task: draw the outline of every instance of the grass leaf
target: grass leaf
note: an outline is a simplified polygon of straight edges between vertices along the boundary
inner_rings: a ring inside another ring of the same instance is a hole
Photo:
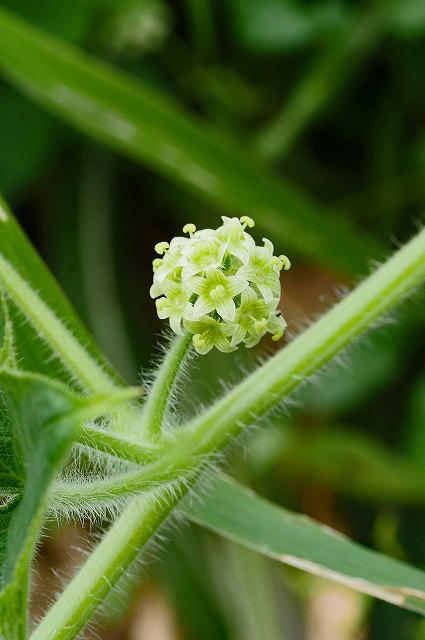
[[[341,219],[332,215],[289,181],[278,177],[244,148],[221,132],[183,112],[180,106],[154,90],[89,57],[79,50],[28,24],[1,7],[0,12],[0,70],[18,87],[57,116],[87,135],[146,165],[196,193],[223,213],[255,215],[261,229],[272,235],[283,249],[292,248],[324,265],[351,276],[365,270],[366,259],[380,257],[382,248]]]
[[[183,513],[195,522],[230,539],[278,561],[326,578],[401,607],[425,614],[425,573],[408,565],[361,546],[329,528],[303,516],[295,514],[264,499],[232,480],[217,476],[201,501],[186,502]]]
[[[109,365],[80,320],[63,292],[26,237],[4,201],[0,197],[0,281],[10,303],[10,310],[18,354],[23,366],[47,375],[53,374],[64,382],[76,377],[70,370],[69,363],[62,363],[62,372],[57,365],[53,366],[52,360],[57,354],[46,331],[56,327],[61,334],[58,344],[63,345],[68,342],[72,342],[74,352],[80,351],[87,366],[87,375],[95,367],[99,372],[91,378],[101,375],[119,384],[119,378]],[[14,279],[7,284],[5,280],[7,274]],[[33,317],[29,317],[23,306],[27,306]],[[0,315],[4,315],[4,308],[0,306]],[[86,352],[90,357],[84,356]]]

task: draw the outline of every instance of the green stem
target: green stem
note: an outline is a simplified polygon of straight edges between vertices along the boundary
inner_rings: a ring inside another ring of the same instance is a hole
[[[72,640],[77,637],[97,608],[129,567],[135,560],[145,545],[160,527],[173,508],[188,490],[186,486],[174,487],[172,494],[165,496],[161,493],[152,493],[131,501],[123,513],[104,536],[99,544],[68,586],[62,596],[53,606],[31,636],[31,640]]]
[[[14,346],[14,339],[12,325],[10,320],[8,307],[2,290],[0,288],[0,336],[1,334],[0,343],[0,366],[5,367],[16,368],[16,356]]]
[[[137,464],[142,465],[150,463],[157,458],[162,452],[158,449],[142,445],[124,436],[120,436],[114,433],[103,431],[94,427],[84,426],[78,435],[79,443],[106,454]]]
[[[81,383],[87,392],[100,393],[115,391],[119,388],[90,356],[52,311],[41,299],[31,287],[13,267],[10,263],[0,255],[0,279],[6,292],[42,338],[47,343],[63,362],[75,380]]]
[[[399,251],[311,327],[299,336],[204,413],[185,428],[194,434],[198,455],[204,452],[210,453],[217,447],[221,448],[256,418],[264,415],[315,372],[367,330],[383,315],[387,313],[425,281],[425,228]],[[184,433],[180,433],[180,438],[184,440]]]
[[[73,640],[121,576],[176,505],[183,494],[193,486],[200,472],[204,453],[210,455],[223,448],[255,418],[262,416],[368,328],[425,281],[425,229],[412,240],[319,321],[245,380],[232,391],[179,433],[176,439],[175,454],[177,458],[186,452],[188,462],[198,456],[199,471],[176,482],[168,494],[161,489],[145,497],[134,500],[112,527],[33,634],[32,640]],[[165,457],[164,470],[171,460]]]
[[[116,503],[119,499],[133,497],[140,492],[158,489],[159,485],[179,481],[191,476],[199,463],[199,458],[187,455],[186,449],[182,447],[176,451],[171,450],[155,463],[139,470],[118,474],[105,479],[82,483],[57,481],[49,493],[49,506],[51,510],[65,513],[70,510],[76,512],[89,512]]]
[[[151,441],[157,441],[160,437],[165,413],[169,403],[170,397],[177,375],[188,352],[190,347],[192,338],[191,334],[187,334],[181,337],[174,337],[167,349],[166,354],[158,370],[144,408],[142,418],[146,435]]]

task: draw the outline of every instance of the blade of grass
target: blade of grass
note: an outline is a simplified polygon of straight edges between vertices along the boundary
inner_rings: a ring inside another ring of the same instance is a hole
[[[56,318],[66,319],[66,329],[85,350],[89,354],[92,361],[90,368],[95,367],[103,371],[106,377],[114,380],[115,384],[121,385],[118,375],[111,368],[76,314],[73,308],[58,284],[28,240],[4,201],[0,195],[0,256],[3,262],[13,266],[15,273],[20,280],[24,280],[41,302],[48,303],[49,308]]]
[[[356,68],[361,65],[379,43],[381,38],[382,24],[377,15],[372,15],[368,10],[367,15],[355,20],[341,35],[341,39],[337,43],[332,45],[314,61],[311,67],[297,84],[294,90],[272,121],[266,124],[262,131],[258,132],[254,140],[255,149],[265,157],[276,161],[284,159],[290,152],[297,140],[313,120],[338,92]]]
[[[364,271],[366,258],[379,257],[382,249],[377,243],[332,214],[287,180],[277,177],[253,155],[222,133],[184,113],[179,105],[108,66],[90,58],[77,49],[26,23],[0,7],[0,68],[4,75],[28,95],[68,123],[89,136],[141,162],[190,189],[225,213],[256,215],[259,225],[284,247],[293,247],[301,253],[349,277]]]
[[[217,476],[201,501],[184,503],[183,513],[191,520],[236,542],[278,561],[343,584],[356,590],[425,615],[425,572],[356,544],[341,534],[302,515],[297,515],[260,497],[245,487],[228,478]]]

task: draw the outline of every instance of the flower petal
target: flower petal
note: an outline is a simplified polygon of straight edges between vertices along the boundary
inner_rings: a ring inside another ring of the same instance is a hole
[[[181,291],[181,286],[172,280],[166,279],[161,284],[161,288],[163,293],[169,298],[174,298],[180,295]]]
[[[231,345],[228,339],[223,335],[218,335],[220,336],[217,336],[215,341],[215,345],[220,351],[225,353],[229,353],[236,350],[238,348],[236,347]]]
[[[208,285],[206,278],[195,276],[185,281],[186,286],[194,293],[198,295],[203,295],[207,291]]]
[[[169,321],[171,329],[177,334],[179,335],[183,335],[183,332],[181,326],[182,315],[178,312],[173,311],[170,315],[169,317]]]
[[[236,296],[248,287],[249,283],[246,279],[237,274],[238,275],[229,276],[227,279],[227,290],[232,297]]]
[[[225,320],[233,321],[235,317],[236,313],[236,307],[233,298],[230,297],[222,301],[217,302],[215,307],[219,315]]]
[[[162,295],[163,293],[161,286],[156,282],[154,280],[154,282],[150,288],[150,296],[151,298],[155,298]]]
[[[240,325],[239,324],[235,324],[234,326],[235,328],[234,332],[231,338],[231,346],[235,346],[241,343],[245,337],[246,333],[245,329]]]
[[[213,302],[205,296],[201,295],[196,301],[193,308],[193,317],[198,319],[214,310],[215,307]]]
[[[270,303],[273,299],[273,292],[271,288],[267,285],[263,283],[257,283],[257,286],[260,292],[263,297],[266,304],[270,304]]]
[[[192,339],[195,349],[199,354],[204,355],[208,353],[214,346],[214,342],[211,337],[205,334],[195,334]]]
[[[257,294],[252,287],[248,286],[242,291],[241,296],[241,305],[242,307],[254,302],[258,299],[258,295]]]

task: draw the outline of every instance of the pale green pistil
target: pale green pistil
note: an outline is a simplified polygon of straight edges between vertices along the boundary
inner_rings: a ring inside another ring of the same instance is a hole
[[[218,285],[211,290],[210,293],[211,298],[216,302],[219,303],[225,300],[227,296],[226,289],[222,285]]]

